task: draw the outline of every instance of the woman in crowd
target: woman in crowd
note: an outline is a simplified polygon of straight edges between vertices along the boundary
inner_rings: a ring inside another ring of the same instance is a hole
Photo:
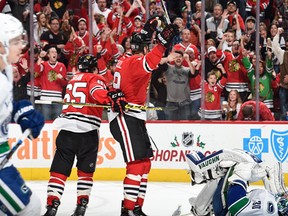
[[[238,116],[242,103],[241,97],[240,96],[237,90],[231,90],[229,93],[228,97],[228,101],[223,101],[222,104],[222,114],[223,120],[236,120]]]

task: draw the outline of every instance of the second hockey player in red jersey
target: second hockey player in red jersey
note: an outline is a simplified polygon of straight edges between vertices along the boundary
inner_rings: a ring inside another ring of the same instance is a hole
[[[169,47],[174,37],[178,32],[177,26],[173,25],[169,25],[164,28],[162,32],[157,34],[158,43],[149,53],[149,43],[152,35],[156,29],[158,21],[148,20],[143,29],[142,33],[134,34],[131,40],[131,47],[134,55],[124,59],[120,59],[116,67],[113,86],[117,90],[113,93],[109,93],[114,102],[111,103],[112,110],[109,114],[110,130],[114,138],[120,143],[124,159],[126,163],[126,175],[123,182],[124,188],[124,199],[121,214],[121,216],[145,216],[142,210],[145,197],[148,179],[148,175],[151,167],[151,162],[150,158],[153,156],[153,152],[145,124],[146,116],[146,112],[138,109],[133,109],[125,110],[125,105],[127,102],[132,105],[145,105],[147,95],[147,91],[153,69],[156,69],[167,47]]]

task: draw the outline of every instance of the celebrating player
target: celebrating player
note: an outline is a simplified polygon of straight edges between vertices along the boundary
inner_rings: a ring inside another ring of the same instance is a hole
[[[24,47],[25,43],[22,39],[24,31],[23,27],[19,20],[12,16],[0,13],[0,72],[0,124],[0,163],[4,160],[10,149],[8,142],[8,125],[12,119],[21,126],[22,132],[29,128],[30,128],[32,137],[37,138],[44,124],[44,118],[40,113],[35,110],[30,102],[25,100],[21,100],[18,102],[13,102],[13,84],[13,74],[12,63],[17,63]],[[9,160],[0,171],[0,215],[10,215],[25,216],[23,215],[39,216],[41,212],[41,203],[38,197],[27,186],[17,170]]]
[[[145,25],[142,31],[133,35],[131,41],[131,47],[134,55],[125,59],[121,59],[117,62],[113,86],[116,90],[113,94],[111,91],[110,96],[113,101],[111,105],[113,111],[108,114],[110,125],[110,130],[114,138],[120,143],[124,159],[126,163],[126,176],[123,181],[124,187],[124,198],[121,216],[145,216],[142,210],[145,197],[149,171],[150,173],[151,163],[150,159],[153,155],[153,153],[145,125],[146,115],[145,111],[134,109],[124,110],[127,103],[134,105],[144,105],[146,101],[147,88],[149,84],[152,72],[158,65],[166,49],[171,43],[174,37],[178,33],[178,28],[174,25],[169,25],[164,28],[162,32],[157,34],[159,43],[148,53],[148,46],[151,41],[151,37],[159,23],[157,19],[149,19]]]
[[[191,177],[193,184],[206,183],[202,190],[196,198],[190,198],[190,202],[192,206],[191,212],[195,215],[211,215],[213,212],[215,216],[232,215],[246,216],[251,215],[272,216],[277,215],[284,216],[288,216],[288,194],[284,182],[281,163],[274,163],[273,167],[263,162],[255,156],[245,151],[237,149],[238,150],[222,150],[206,157],[202,153],[197,152],[187,155],[187,161],[191,170]],[[248,190],[248,182],[255,182],[262,179],[266,188]],[[208,165],[204,168],[200,164]],[[216,158],[220,160],[213,160]]]
[[[44,216],[51,216],[56,215],[62,194],[63,194],[66,180],[70,176],[75,157],[77,157],[77,172],[78,176],[77,189],[77,206],[73,216],[83,216],[85,213],[93,183],[93,175],[95,171],[99,139],[99,131],[103,108],[74,105],[64,105],[61,116],[54,121],[55,126],[60,129],[59,133],[56,140],[56,145],[57,149],[54,156],[50,171],[50,178],[48,183],[47,210]],[[80,72],[75,74],[68,84],[66,89],[66,93],[64,99],[65,102],[106,104],[111,101],[107,96],[106,81],[102,76],[98,75],[97,58],[92,55],[84,55],[79,58],[78,63],[78,69]]]

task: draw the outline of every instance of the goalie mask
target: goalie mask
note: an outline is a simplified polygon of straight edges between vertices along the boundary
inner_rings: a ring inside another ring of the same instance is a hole
[[[86,55],[82,55],[84,56],[79,57],[77,65],[79,71],[82,72],[87,72],[92,73],[96,70],[94,69],[98,69],[97,59],[94,55],[88,54]]]
[[[288,214],[288,195],[287,193],[283,193],[281,194],[277,194],[276,197],[277,204],[278,208],[278,212],[280,216],[287,216]]]

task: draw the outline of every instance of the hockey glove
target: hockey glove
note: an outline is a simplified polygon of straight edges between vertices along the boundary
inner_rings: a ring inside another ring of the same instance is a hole
[[[157,38],[158,42],[164,46],[164,47],[168,48],[172,42],[174,37],[175,36],[179,34],[179,29],[177,25],[175,24],[170,24],[164,28],[163,31],[157,34]]]
[[[113,112],[123,113],[125,109],[125,106],[128,104],[122,91],[118,89],[116,91],[112,91],[108,92],[108,96],[111,104],[111,108]]]
[[[22,100],[17,102],[13,102],[13,109],[12,116],[14,121],[20,125],[23,132],[27,129],[30,128],[32,131],[32,137],[36,139],[39,135],[45,123],[44,118],[42,114],[36,110],[34,108],[30,101],[26,100]]]
[[[160,21],[159,17],[154,17],[147,20],[147,21],[144,26],[140,33],[141,35],[141,37],[144,42],[148,42],[151,41],[152,36],[153,34],[161,24],[161,19]]]

